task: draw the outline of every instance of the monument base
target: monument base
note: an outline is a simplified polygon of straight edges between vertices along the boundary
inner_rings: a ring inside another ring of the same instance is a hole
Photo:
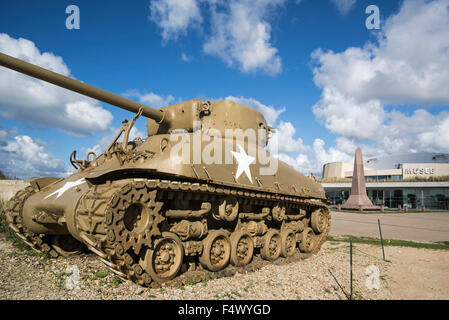
[[[379,210],[380,212],[380,206],[376,206],[372,204],[371,200],[369,199],[367,195],[351,195],[348,199],[341,207],[341,209],[361,210]]]

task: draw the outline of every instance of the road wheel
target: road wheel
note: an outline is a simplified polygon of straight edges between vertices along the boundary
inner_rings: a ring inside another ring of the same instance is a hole
[[[203,250],[199,260],[203,267],[211,271],[218,271],[226,267],[229,262],[231,253],[231,247],[228,235],[225,230],[212,230],[203,241]]]
[[[279,256],[281,252],[281,239],[278,231],[274,229],[270,229],[265,235],[262,240],[263,242],[263,246],[261,250],[261,254],[262,258],[269,261],[273,261],[277,259]]]
[[[281,241],[281,255],[285,258],[287,258],[293,256],[295,252],[296,248],[296,238],[295,234],[292,230],[288,229],[285,230],[280,233]]]
[[[327,224],[327,214],[320,209],[318,209],[313,212],[311,216],[311,226],[314,232],[318,234],[319,234],[325,231]]]
[[[241,230],[233,232],[230,239],[231,245],[231,263],[236,266],[242,266],[250,263],[253,256],[254,250],[254,244],[252,239],[249,233]]]
[[[313,249],[315,244],[314,238],[314,234],[312,229],[310,228],[305,228],[303,232],[301,234],[301,241],[299,247],[300,251],[305,253],[309,253],[312,252]]]
[[[171,280],[177,275],[181,267],[184,255],[184,249],[182,243],[178,237],[178,236],[170,232],[162,232],[162,238],[156,240],[153,249],[147,249],[143,263],[142,263],[145,270],[150,274],[154,281],[161,283]]]

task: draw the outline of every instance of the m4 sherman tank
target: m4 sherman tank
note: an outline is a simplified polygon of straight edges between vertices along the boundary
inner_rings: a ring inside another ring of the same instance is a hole
[[[285,163],[269,155],[265,148],[273,130],[260,112],[230,101],[203,101],[195,99],[156,109],[151,108],[1,53],[0,65],[136,113],[130,122],[124,121],[122,127],[103,155],[88,152],[86,159],[77,160],[75,150],[70,156],[70,161],[77,171],[66,178],[38,178],[30,180],[30,186],[18,192],[8,203],[7,218],[10,227],[31,247],[55,257],[75,254],[86,247],[96,255],[119,276],[145,286],[170,280],[185,270],[202,268],[218,272],[230,263],[238,267],[250,263],[255,254],[272,262],[280,256],[289,257],[300,251],[306,253],[318,252],[330,229],[330,216],[323,188],[320,184],[304,176]],[[139,115],[147,117],[147,138],[128,141],[131,129]]]

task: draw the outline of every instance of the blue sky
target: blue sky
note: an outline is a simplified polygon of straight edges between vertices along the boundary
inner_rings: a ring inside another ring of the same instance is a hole
[[[57,71],[66,66],[68,74],[87,83],[155,107],[194,98],[207,99],[229,98],[262,110],[285,110],[274,120],[282,143],[278,155],[304,173],[313,172],[320,174],[322,164],[331,161],[351,161],[355,147],[361,145],[366,156],[405,152],[449,152],[448,75],[449,16],[447,0],[365,1],[345,0],[259,1],[163,0],[122,2],[122,1],[2,1],[0,15],[0,52],[20,54],[31,61],[47,61]],[[10,176],[63,175],[69,170],[68,157],[73,149],[100,151],[120,126],[122,120],[132,118],[132,114],[109,105],[90,101],[85,102],[86,117],[75,117],[71,112],[80,108],[77,98],[42,88],[48,95],[41,101],[33,95],[26,99],[34,83],[12,76],[2,67],[0,74],[0,169]],[[381,19],[380,30],[369,30],[365,27],[366,7],[373,4],[379,7]],[[67,6],[73,4],[80,8],[80,30],[68,30],[65,25]],[[140,119],[135,134],[145,134],[145,121]],[[19,45],[19,38],[29,40],[32,44]],[[42,58],[44,53],[51,53],[50,62]],[[13,90],[4,83],[17,83]],[[68,123],[57,122],[64,117]]]

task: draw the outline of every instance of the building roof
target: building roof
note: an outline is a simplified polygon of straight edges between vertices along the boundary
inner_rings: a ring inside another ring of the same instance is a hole
[[[425,182],[369,182],[365,183],[367,188],[429,188],[434,187],[445,188],[449,188],[449,181],[427,181]],[[338,183],[321,183],[322,187],[326,189],[334,189],[347,188],[351,188],[352,182],[342,183],[336,182]]]
[[[375,170],[384,170],[389,169],[398,168],[398,164],[409,163],[449,163],[449,154],[439,153],[429,153],[424,152],[420,153],[415,153],[399,154],[367,159],[364,164],[367,168]]]

